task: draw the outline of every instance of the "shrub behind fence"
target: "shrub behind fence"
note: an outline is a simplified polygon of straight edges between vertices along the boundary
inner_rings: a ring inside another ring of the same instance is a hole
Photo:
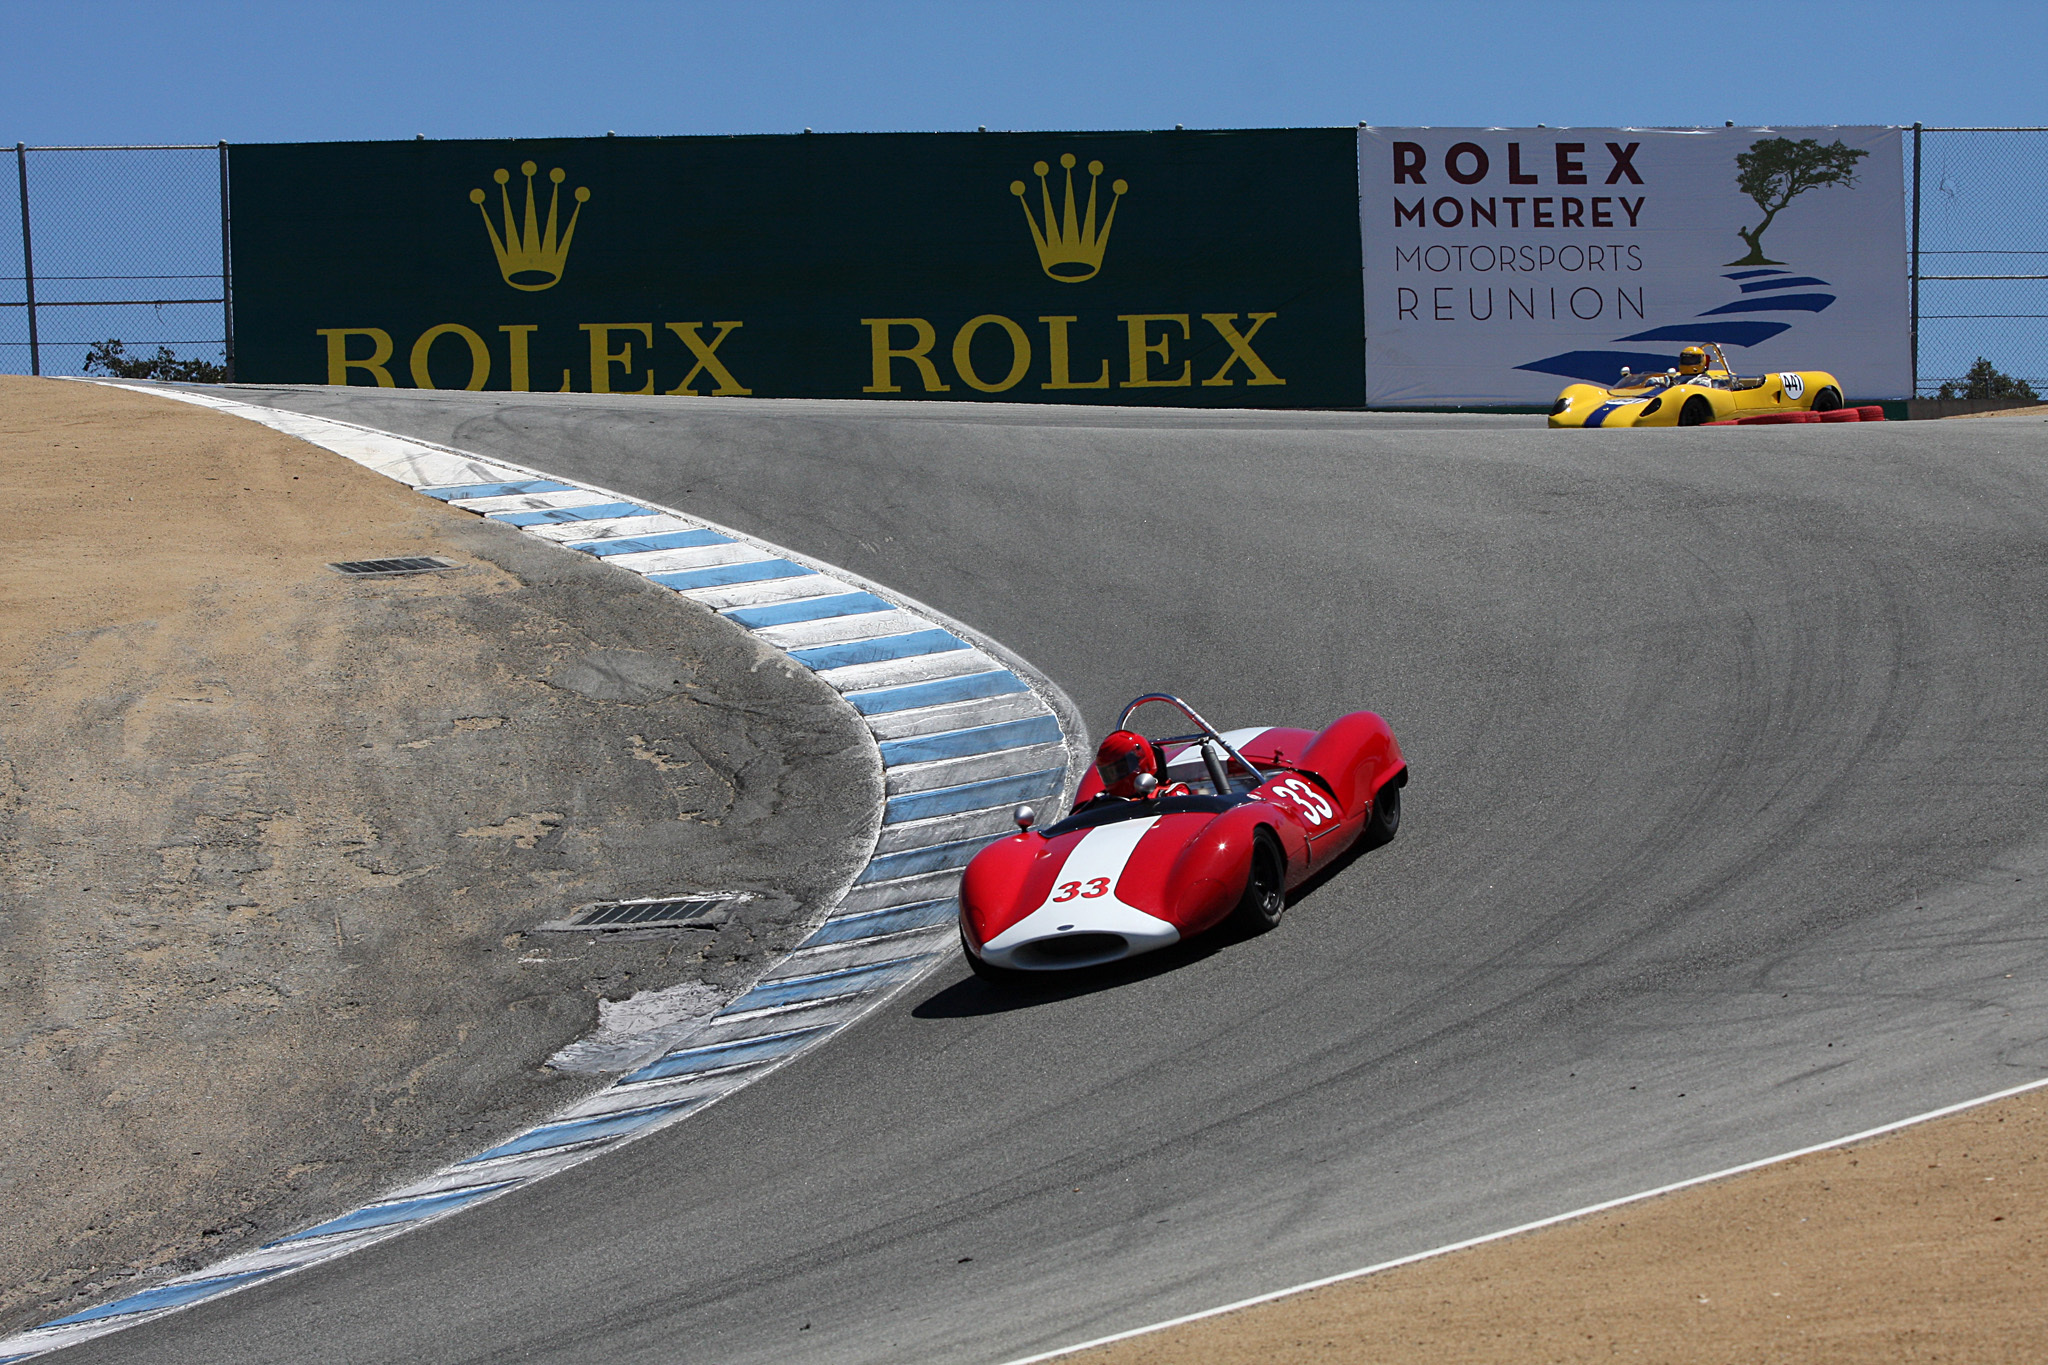
[[[13,147],[18,233],[0,231],[0,373],[81,374],[91,348],[115,338],[143,354],[168,346],[180,362],[210,361],[231,378],[233,357],[227,250],[227,147],[219,145],[73,147]]]
[[[228,150],[221,144],[13,148],[19,234],[0,229],[0,372],[62,374],[85,373],[88,357],[112,339],[126,344],[125,361],[153,365],[146,373],[162,377],[212,377],[200,362],[233,379],[232,270],[228,255]],[[1914,126],[1908,184],[1911,236],[1907,274],[1911,292],[1915,393],[1963,392],[1978,359],[2038,392],[2048,392],[2048,129]]]

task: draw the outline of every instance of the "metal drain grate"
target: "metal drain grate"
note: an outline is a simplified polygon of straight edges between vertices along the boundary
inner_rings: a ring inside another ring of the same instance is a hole
[[[724,921],[723,908],[753,899],[751,892],[719,892],[685,896],[599,902],[579,908],[565,919],[538,926],[543,930],[584,932],[668,928],[713,928]]]
[[[443,571],[457,568],[455,564],[432,557],[419,556],[332,563],[328,567],[345,576],[392,576]]]

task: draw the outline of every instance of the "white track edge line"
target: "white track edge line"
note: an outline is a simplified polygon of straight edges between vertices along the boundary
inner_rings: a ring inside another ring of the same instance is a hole
[[[1029,1356],[1006,1361],[1001,1365],[1032,1365],[1209,1319],[1531,1232],[1782,1163],[1864,1142],[1893,1132],[2048,1087],[2048,1077],[1939,1108],[1831,1140],[1615,1198],[1537,1220],[1177,1317]]]

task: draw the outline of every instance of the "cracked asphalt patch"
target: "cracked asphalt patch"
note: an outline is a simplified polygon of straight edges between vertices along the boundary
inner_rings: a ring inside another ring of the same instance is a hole
[[[699,982],[703,1000],[726,999],[793,943],[861,865],[872,842],[881,782],[876,754],[851,712],[817,679],[664,589],[427,500],[327,452],[233,418],[124,391],[0,377],[0,477],[15,513],[0,557],[0,963],[0,1038],[12,1101],[0,1114],[0,1330],[22,1327],[333,1214],[528,1124],[602,1082],[545,1062],[597,1025],[601,1003]],[[586,902],[712,889],[755,892],[711,929],[603,940],[530,931]],[[456,562],[454,573],[347,580],[328,562],[425,554]]]

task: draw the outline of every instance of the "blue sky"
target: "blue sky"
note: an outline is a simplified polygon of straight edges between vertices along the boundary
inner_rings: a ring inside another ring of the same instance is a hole
[[[1198,0],[1007,3],[789,0],[713,3],[354,0],[350,4],[0,0],[0,145],[564,136],[1001,129],[1040,130],[1382,125],[1992,124],[2048,124],[2048,26],[2035,3],[1558,3]],[[55,153],[32,159],[39,276],[151,274],[149,282],[49,281],[42,298],[201,295],[218,262],[217,190],[208,153],[139,159]],[[2042,247],[2048,139],[1930,139],[1934,213],[1929,244]],[[117,333],[142,346],[218,353],[218,308],[195,304],[148,310],[47,309],[43,316],[44,365],[75,371],[88,339]],[[1948,374],[1986,346],[2048,374],[2041,322],[1970,319],[1923,328],[1923,353],[1942,351],[1929,373]],[[1952,285],[1924,313],[2047,312],[2031,293]],[[26,367],[25,309],[0,307],[0,372]],[[0,231],[0,305],[19,298],[19,240]]]
[[[0,140],[38,143],[447,137],[820,131],[1210,127],[1382,124],[2021,123],[2048,123],[2048,26],[2037,3],[1452,3],[1066,3],[914,3],[753,0],[749,3],[393,3],[96,3],[91,6],[0,0],[8,56],[0,86]]]

